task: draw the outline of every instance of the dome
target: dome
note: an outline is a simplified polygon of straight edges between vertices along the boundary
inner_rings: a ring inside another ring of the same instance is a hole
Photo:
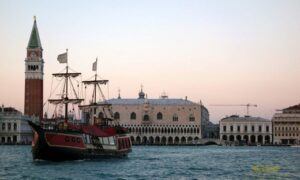
[[[145,93],[143,91],[143,85],[141,85],[141,89],[138,95],[139,95],[138,99],[145,99]]]
[[[145,97],[145,93],[141,90],[139,93],[139,99],[144,99]]]

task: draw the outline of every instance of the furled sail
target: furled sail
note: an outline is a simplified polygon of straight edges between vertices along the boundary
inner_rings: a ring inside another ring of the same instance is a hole
[[[80,73],[53,73],[52,75],[56,77],[63,77],[68,78],[69,77],[73,77],[73,78],[78,76],[82,74]]]
[[[64,104],[69,103],[73,104],[77,104],[81,103],[84,99],[71,99],[65,98],[63,99],[48,99],[48,102],[54,104],[61,104],[59,103]]]

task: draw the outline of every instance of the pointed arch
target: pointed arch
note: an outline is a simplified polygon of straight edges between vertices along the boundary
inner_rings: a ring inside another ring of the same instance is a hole
[[[149,138],[149,144],[154,144],[154,139],[151,135]]]
[[[179,137],[176,136],[174,140],[174,144],[179,144]]]
[[[166,137],[164,135],[161,140],[162,145],[163,144],[166,144]]]
[[[143,120],[145,121],[149,121],[149,115],[145,114],[147,115],[144,115]]]
[[[114,118],[115,120],[119,120],[120,118],[120,113],[119,112],[115,112],[114,114]]]
[[[189,121],[195,121],[195,119],[194,114],[190,114],[189,119]]]
[[[170,135],[168,138],[168,144],[173,144],[173,139]]]
[[[136,139],[136,143],[139,144],[141,143],[141,140],[140,136],[137,136]]]
[[[186,138],[185,137],[181,137],[181,144],[186,144]]]
[[[175,114],[173,114],[173,121],[178,121],[178,116],[175,112]]]
[[[157,115],[157,120],[162,120],[163,118],[163,114],[160,112],[158,112]]]
[[[147,137],[145,136],[143,136],[142,142],[143,144],[147,144],[148,142]]]
[[[136,113],[135,112],[131,112],[130,117],[131,120],[136,120]]]
[[[190,135],[188,138],[188,143],[192,143],[193,141],[193,139]]]
[[[160,144],[160,138],[161,137],[157,136],[155,138],[155,144]]]

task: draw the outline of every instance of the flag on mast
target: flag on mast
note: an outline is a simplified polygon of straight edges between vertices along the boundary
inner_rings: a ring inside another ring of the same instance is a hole
[[[93,63],[92,68],[93,71],[97,71],[97,61],[98,59],[96,57],[96,61]]]
[[[60,63],[67,63],[68,59],[68,56],[66,51],[65,53],[59,54],[57,58],[57,59],[59,62]]]

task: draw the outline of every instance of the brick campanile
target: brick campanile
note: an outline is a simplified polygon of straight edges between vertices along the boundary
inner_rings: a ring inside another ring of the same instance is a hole
[[[37,18],[34,18],[34,22],[30,37],[27,48],[27,53],[25,61],[25,97],[24,112],[26,115],[39,117],[40,120],[42,120],[43,114],[43,76],[44,72],[43,67],[44,63],[43,58],[43,50],[41,44],[37,26],[36,19]]]

